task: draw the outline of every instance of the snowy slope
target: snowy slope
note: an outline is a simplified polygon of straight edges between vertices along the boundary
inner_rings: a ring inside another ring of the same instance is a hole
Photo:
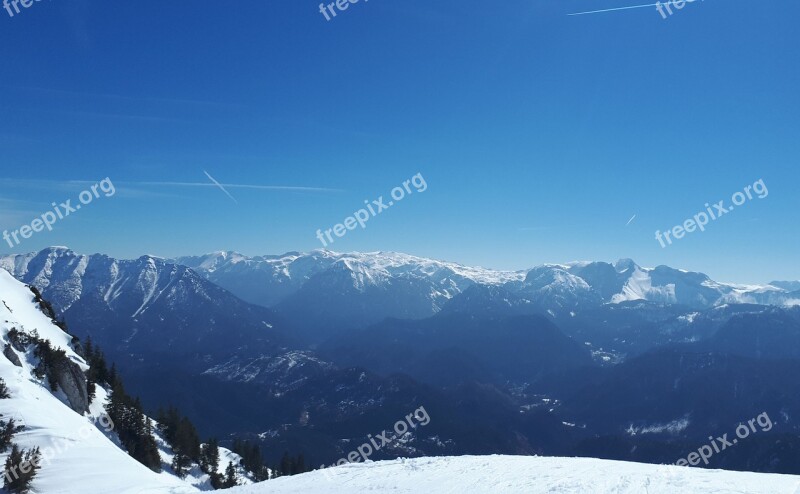
[[[7,385],[12,398],[0,400],[0,413],[5,421],[11,418],[26,428],[15,435],[13,441],[26,449],[38,446],[52,460],[44,462],[33,483],[34,493],[91,494],[189,493],[198,491],[186,483],[166,473],[156,474],[134,460],[116,445],[114,434],[104,434],[109,422],[101,418],[105,392],[99,387],[89,413],[83,416],[73,411],[66,403],[65,397],[54,394],[32,374],[34,356],[17,352],[23,367],[19,367],[0,354],[0,375]],[[0,270],[0,338],[4,347],[8,340],[7,334],[11,327],[29,333],[36,330],[40,338],[49,340],[53,346],[65,350],[69,358],[85,369],[86,363],[70,346],[71,337],[58,328],[38,308],[28,287],[13,279],[7,272]],[[3,454],[0,461],[6,460]]]
[[[285,477],[250,486],[231,489],[229,494],[348,494],[364,492],[391,492],[397,494],[484,493],[507,494],[685,494],[693,493],[714,494],[795,494],[800,486],[800,477],[782,475],[747,473],[659,466],[592,459],[501,456],[466,456],[459,457],[425,458],[351,464],[292,477]]]

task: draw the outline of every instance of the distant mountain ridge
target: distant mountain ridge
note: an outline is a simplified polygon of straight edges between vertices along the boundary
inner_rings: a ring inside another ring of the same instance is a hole
[[[0,256],[0,266],[24,282],[37,285],[61,312],[78,312],[88,304],[112,313],[128,332],[117,336],[133,344],[139,338],[136,321],[166,318],[167,306],[201,306],[206,317],[200,326],[208,327],[207,335],[213,335],[219,315],[236,312],[237,327],[243,319],[251,321],[247,331],[278,344],[290,331],[278,331],[276,321],[289,320],[298,326],[293,335],[318,343],[338,331],[369,326],[387,318],[422,319],[444,312],[474,312],[479,309],[510,314],[544,314],[558,320],[606,305],[638,301],[703,310],[730,304],[749,304],[783,306],[800,305],[800,282],[784,281],[758,286],[716,282],[704,274],[661,266],[645,269],[629,258],[615,262],[580,262],[542,265],[528,270],[504,271],[485,269],[392,252],[338,253],[325,250],[269,256],[248,257],[234,252],[217,252],[202,256],[165,259],[145,255],[135,260],[116,260],[100,254],[81,256],[64,247],[52,247],[37,253]],[[182,320],[172,321],[171,327],[186,328],[194,312],[190,311]]]
[[[0,257],[0,266],[24,283],[36,286],[53,305],[60,318],[81,323],[75,328],[79,337],[92,336],[117,362],[138,361],[140,355],[160,354],[169,359],[179,356],[190,356],[194,359],[224,359],[237,354],[261,355],[277,353],[288,337],[274,312],[266,308],[248,304],[189,269],[152,256],[144,256],[134,260],[117,260],[101,254],[81,255],[62,247],[54,247],[30,254]]]
[[[421,319],[465,303],[458,297],[468,297],[471,304],[481,304],[487,307],[525,307],[527,312],[549,313],[552,317],[567,316],[576,310],[638,300],[702,310],[728,304],[750,304],[788,306],[800,304],[800,282],[778,282],[768,285],[739,285],[714,281],[704,274],[662,266],[643,268],[630,259],[622,259],[613,264],[605,262],[577,262],[566,264],[549,264],[518,271],[500,271],[388,252],[358,253],[339,253],[323,250],[307,253],[293,252],[276,256],[249,257],[233,252],[217,252],[203,256],[176,258],[172,262],[190,267],[204,277],[251,303],[271,307],[293,319],[304,321],[307,325],[348,326],[373,324],[388,317]],[[477,286],[488,288],[481,293],[469,289]]]

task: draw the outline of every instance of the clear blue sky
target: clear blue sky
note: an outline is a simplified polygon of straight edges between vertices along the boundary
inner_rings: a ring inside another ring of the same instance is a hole
[[[83,253],[103,252],[117,257],[170,256],[231,249],[252,255],[321,248],[315,230],[331,228],[363,205],[420,172],[429,185],[329,246],[338,251],[392,250],[496,268],[524,268],[546,262],[632,258],[646,266],[662,264],[705,272],[720,281],[765,282],[774,279],[800,279],[798,224],[800,145],[799,3],[788,1],[705,0],[689,4],[665,21],[654,7],[571,17],[572,12],[648,3],[642,0],[511,0],[496,2],[363,0],[327,22],[313,0],[210,2],[43,0],[11,17],[0,9],[1,78],[0,87],[0,230],[14,230],[81,191],[84,185],[69,182],[112,179],[118,190],[11,249],[2,241],[1,252],[26,252],[63,244]],[[759,179],[764,179],[770,196],[754,200],[665,249],[655,240],[655,230],[667,230]],[[210,183],[203,170],[224,184],[310,187],[335,190],[228,189],[237,203],[213,186],[155,185],[151,183]]]

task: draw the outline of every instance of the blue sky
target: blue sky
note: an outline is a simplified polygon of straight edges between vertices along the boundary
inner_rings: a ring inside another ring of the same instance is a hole
[[[661,264],[706,272],[720,281],[765,282],[775,279],[800,279],[797,224],[800,145],[800,75],[796,1],[697,0],[664,20],[653,7],[575,17],[567,13],[647,3],[633,0],[510,0],[492,3],[363,0],[326,22],[315,1],[194,2],[43,0],[11,17],[0,9],[3,75],[0,90],[0,230],[15,230],[51,209],[49,204],[76,197],[86,184],[110,177],[117,190],[14,247],[0,243],[1,252],[26,252],[63,244],[83,253],[103,252],[116,257],[171,256],[231,249],[252,255],[321,248],[315,231],[327,229],[419,172],[429,189],[410,196],[329,247],[339,251],[392,250],[496,268],[520,269],[547,262],[633,258],[646,267]],[[752,201],[663,249],[655,238],[655,230],[667,230],[762,178],[770,196]],[[315,190],[228,188],[236,203],[215,186],[167,185],[210,182],[204,171],[223,184],[307,187]]]

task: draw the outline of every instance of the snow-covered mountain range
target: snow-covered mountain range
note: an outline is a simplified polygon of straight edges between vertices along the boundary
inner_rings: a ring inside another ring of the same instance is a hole
[[[240,353],[239,343],[246,341],[249,350],[255,355],[274,352],[283,339],[273,311],[249,304],[204,278],[191,269],[151,256],[144,256],[134,260],[117,260],[101,254],[81,255],[63,247],[54,247],[30,254],[0,257],[0,266],[24,283],[36,286],[53,305],[59,317],[80,322],[75,333],[81,337],[91,336],[108,351],[118,350],[118,354],[131,355],[158,353],[169,355],[196,353],[213,354],[223,358]],[[189,331],[193,337],[185,338]]]
[[[696,308],[706,308],[725,303],[748,303],[778,305],[796,305],[800,296],[800,282],[776,282],[766,285],[745,285],[717,282],[703,274],[663,266],[643,268],[630,259],[622,259],[613,264],[605,262],[580,262],[542,265],[528,270],[512,271],[493,270],[390,252],[356,253],[339,253],[323,250],[307,253],[289,253],[277,256],[248,257],[234,252],[218,252],[196,257],[182,257],[172,260],[177,264],[186,265],[223,287],[251,302],[267,306],[277,305],[300,290],[320,274],[331,271],[344,273],[347,286],[363,292],[370,287],[384,286],[405,279],[428,282],[433,289],[429,294],[433,310],[474,284],[510,287],[521,293],[528,293],[534,298],[565,296],[608,303],[636,300],[645,300],[669,304],[681,304]]]
[[[65,313],[80,300],[90,296],[133,319],[143,316],[165,301],[182,302],[188,297],[199,297],[210,303],[229,306],[230,301],[200,278],[208,280],[246,302],[287,312],[302,311],[307,315],[336,305],[341,308],[328,316],[335,319],[340,312],[348,311],[359,322],[373,323],[387,317],[421,318],[436,314],[452,300],[475,285],[502,288],[494,292],[500,297],[513,296],[517,301],[556,312],[611,303],[640,300],[705,309],[728,303],[743,303],[782,306],[800,305],[800,282],[786,281],[757,286],[716,282],[704,274],[663,266],[644,268],[627,258],[615,262],[580,262],[544,265],[521,271],[497,271],[391,252],[357,253],[337,253],[325,250],[269,256],[248,257],[234,252],[218,252],[196,257],[181,257],[169,260],[148,256],[133,260],[116,260],[103,255],[79,255],[64,247],[52,247],[36,253],[0,256],[0,266],[22,281],[38,286],[46,297]]]
[[[312,326],[325,320],[326,326],[370,325],[387,317],[408,318],[424,318],[439,312],[473,286],[489,287],[483,294],[485,304],[503,306],[528,306],[531,310],[556,316],[587,308],[638,300],[685,306],[692,309],[706,309],[728,303],[745,303],[783,306],[800,304],[800,293],[797,282],[777,282],[762,286],[740,285],[714,281],[704,274],[661,266],[647,269],[626,258],[613,263],[604,262],[580,262],[544,265],[521,271],[497,271],[389,252],[359,253],[340,253],[319,250],[308,253],[290,253],[279,256],[248,257],[234,252],[218,252],[198,257],[175,258],[174,263],[188,266],[206,278],[251,303],[272,307],[294,319],[303,320]]]
[[[398,279],[411,278],[428,281],[439,290],[432,294],[434,301],[440,297],[449,298],[474,283],[489,284],[499,284],[524,279],[524,272],[497,271],[471,267],[398,253],[384,252],[343,254],[325,250],[317,250],[307,253],[292,252],[274,256],[247,257],[235,252],[218,252],[196,257],[181,257],[174,259],[175,263],[187,266],[202,274],[219,285],[229,289],[236,288],[235,293],[250,290],[248,301],[268,306],[275,305],[299,290],[317,275],[332,270],[347,273],[347,278],[355,289],[365,291],[370,287],[384,285]]]

